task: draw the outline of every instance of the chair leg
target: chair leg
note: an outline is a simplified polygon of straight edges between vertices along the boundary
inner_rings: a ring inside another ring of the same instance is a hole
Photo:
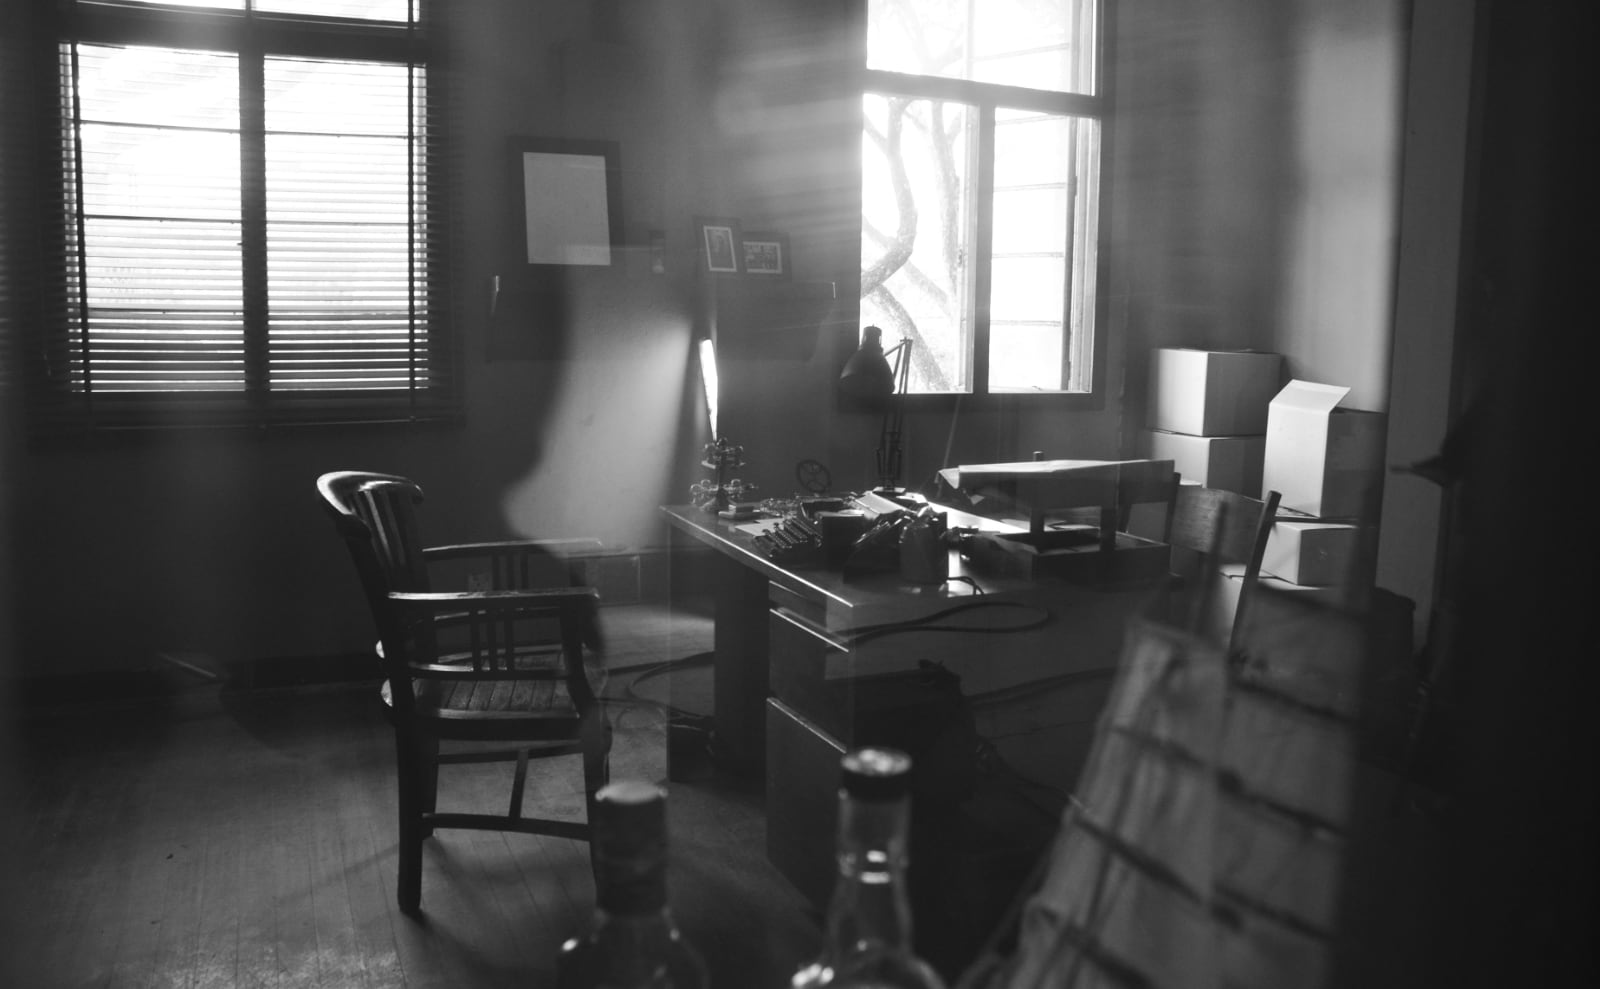
[[[440,744],[438,738],[431,738],[418,739],[417,745],[419,756],[420,804],[419,821],[422,815],[433,814],[437,809],[437,799]],[[425,839],[433,835],[433,827],[424,822],[420,826],[421,839]]]
[[[417,743],[398,730],[396,734],[398,803],[399,859],[397,898],[401,912],[411,917],[420,914],[422,831],[422,768]]]
[[[597,794],[609,781],[609,757],[612,741],[612,727],[603,710],[598,706],[585,717],[581,730],[581,743],[584,775],[586,819],[591,826],[596,819]],[[594,844],[591,839],[590,846],[591,867],[595,870],[595,880],[599,881],[598,866],[594,856]]]

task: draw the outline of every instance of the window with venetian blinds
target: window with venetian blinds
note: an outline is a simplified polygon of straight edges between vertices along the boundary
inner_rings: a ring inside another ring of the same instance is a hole
[[[63,188],[61,331],[48,348],[48,418],[96,426],[416,419],[449,415],[456,399],[444,317],[440,149],[428,96],[434,85],[421,9],[405,0],[160,5],[79,1],[61,30]]]

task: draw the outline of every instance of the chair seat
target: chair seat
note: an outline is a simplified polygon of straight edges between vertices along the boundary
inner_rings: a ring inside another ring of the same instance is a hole
[[[413,677],[412,683],[416,704],[415,713],[421,717],[470,721],[494,721],[507,722],[548,720],[553,723],[570,722],[573,726],[568,734],[576,737],[579,714],[563,674],[564,669],[561,654],[542,649],[518,654],[514,667],[520,671],[547,671],[553,675],[548,679],[497,679],[491,674],[480,674],[467,678]],[[592,688],[598,695],[606,685],[607,671],[598,663],[585,661],[585,672]],[[385,679],[381,688],[382,701],[392,712],[393,700],[390,683]],[[470,664],[450,656],[440,656],[439,665],[460,665],[470,671]]]

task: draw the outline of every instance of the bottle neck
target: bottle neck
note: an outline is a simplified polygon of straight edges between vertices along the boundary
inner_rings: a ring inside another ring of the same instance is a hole
[[[635,858],[622,860],[601,861],[598,875],[596,905],[599,910],[614,918],[646,919],[657,916],[665,916],[668,902],[666,886],[664,861]]]
[[[840,801],[835,890],[828,914],[824,953],[836,959],[870,950],[909,950],[912,936],[911,915],[905,882],[909,801],[906,797],[888,800],[865,800],[842,794]]]

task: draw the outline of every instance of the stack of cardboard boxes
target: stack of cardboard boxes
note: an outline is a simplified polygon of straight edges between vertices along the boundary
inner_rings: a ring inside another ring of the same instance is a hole
[[[1147,439],[1150,459],[1172,460],[1183,481],[1258,497],[1261,490],[1269,402],[1283,382],[1283,356],[1273,353],[1161,347],[1153,352]]]
[[[1332,597],[1371,577],[1359,568],[1361,525],[1375,524],[1387,421],[1383,413],[1340,408],[1349,388],[1292,380],[1270,402],[1262,489],[1280,492],[1279,520],[1270,534],[1262,566],[1263,574],[1301,588],[1327,588]]]
[[[1356,571],[1362,522],[1374,520],[1385,433],[1383,414],[1339,408],[1349,389],[1296,380],[1283,384],[1283,355],[1260,352],[1159,348],[1153,353],[1146,451],[1152,459],[1172,459],[1184,482],[1235,491],[1257,498],[1274,489],[1280,493],[1279,517],[1271,533],[1262,566],[1263,582],[1336,601],[1344,599],[1352,580],[1368,579]],[[1218,622],[1231,623],[1243,567],[1228,566],[1216,602]]]

